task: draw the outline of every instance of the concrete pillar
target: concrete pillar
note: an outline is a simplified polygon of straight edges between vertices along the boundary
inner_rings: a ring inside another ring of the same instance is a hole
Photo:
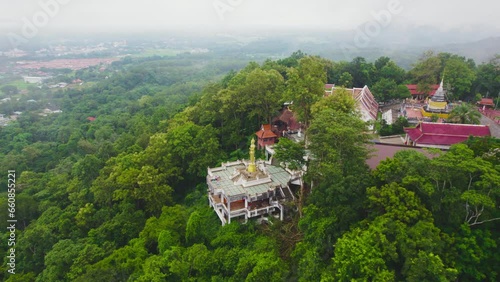
[[[228,223],[231,223],[231,206],[229,198],[227,201],[228,205],[227,204],[228,212]]]

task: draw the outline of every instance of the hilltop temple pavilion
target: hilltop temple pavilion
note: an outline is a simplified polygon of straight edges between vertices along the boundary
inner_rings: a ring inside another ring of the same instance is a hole
[[[209,168],[207,177],[209,205],[213,208],[223,225],[230,223],[235,219],[239,219],[246,223],[250,218],[273,216],[283,220],[285,211],[284,203],[288,201],[293,201],[294,197],[289,187],[289,184],[293,176],[286,170],[261,160],[255,161],[255,140],[252,139],[250,150],[250,160],[240,160],[233,162],[223,163],[221,167]]]

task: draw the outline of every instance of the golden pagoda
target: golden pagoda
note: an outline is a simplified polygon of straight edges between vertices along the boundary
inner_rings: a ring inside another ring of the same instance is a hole
[[[250,162],[248,166],[247,170],[249,173],[253,173],[256,172],[255,155],[255,139],[252,138],[251,142],[250,151],[249,156],[250,154]]]

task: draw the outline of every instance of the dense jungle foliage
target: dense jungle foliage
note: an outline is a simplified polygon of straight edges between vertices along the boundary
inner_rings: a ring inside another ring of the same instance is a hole
[[[86,81],[83,85],[62,90],[32,89],[28,95],[0,105],[1,112],[23,111],[18,120],[0,129],[0,171],[16,170],[16,208],[16,275],[8,275],[5,255],[0,280],[6,281],[499,281],[500,256],[500,142],[494,138],[472,139],[445,152],[433,152],[434,158],[412,151],[403,151],[371,171],[365,163],[368,155],[366,125],[359,117],[354,100],[345,92],[323,99],[324,84],[328,82],[348,87],[369,85],[378,101],[406,98],[410,95],[404,84],[414,83],[423,89],[440,81],[443,73],[452,98],[472,101],[478,94],[500,92],[499,58],[478,66],[471,60],[447,53],[426,53],[408,73],[385,56],[371,63],[360,57],[348,62],[335,62],[297,52],[288,58],[241,65],[241,61],[213,62],[183,54],[173,58],[123,59],[104,72],[91,68],[69,75]],[[228,160],[247,158],[247,148],[260,124],[269,122],[287,101],[294,101],[292,109],[307,128],[308,151],[314,156],[307,163],[302,159],[303,145],[282,141],[278,158],[308,168],[295,210],[284,220],[261,225],[233,223],[222,227],[215,213],[209,208],[205,182],[206,170]],[[0,195],[0,212],[3,222],[7,217],[7,188]],[[38,115],[47,102],[63,111],[58,114]],[[9,234],[4,228],[1,234],[3,243],[7,241]],[[27,99],[38,99],[37,106],[26,103]],[[7,255],[9,246],[2,244],[1,252]],[[2,187],[8,186],[3,176]]]

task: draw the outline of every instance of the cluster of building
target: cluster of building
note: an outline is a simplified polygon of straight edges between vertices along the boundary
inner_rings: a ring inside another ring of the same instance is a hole
[[[43,109],[41,113],[38,114],[41,116],[47,116],[53,114],[57,114],[62,113],[62,110],[58,109],[54,110],[48,109],[50,108],[47,108]]]
[[[8,116],[4,115],[5,114],[0,114],[0,126],[7,126],[10,122],[15,121],[19,118],[18,117],[23,113],[19,111],[14,111],[12,115]]]
[[[51,57],[74,56],[78,55],[83,56],[87,56],[94,53],[98,54],[104,52],[115,52],[119,51],[124,52],[128,51],[128,44],[126,40],[118,41],[95,43],[87,43],[87,42],[76,44],[73,42],[70,44],[50,44],[50,46],[36,50],[21,50],[16,48],[3,51],[0,50],[0,56],[4,56],[10,58],[18,58],[30,56],[30,57],[43,58]]]
[[[287,210],[287,203],[295,199],[294,192],[300,184],[302,171],[293,171],[274,164],[272,156],[274,153],[273,146],[277,141],[279,137],[286,137],[298,141],[302,141],[302,125],[286,104],[278,116],[273,119],[271,124],[265,124],[256,132],[257,142],[253,140],[250,149],[250,160],[241,160],[234,162],[224,163],[219,167],[207,169],[207,180],[209,205],[213,208],[223,225],[227,224],[236,219],[246,223],[251,218],[265,219],[269,216],[273,216],[282,220]],[[366,85],[362,88],[346,89],[357,102],[360,113],[364,121],[373,121],[377,120],[378,104]],[[255,148],[266,150],[266,160],[255,160]],[[327,84],[325,88],[325,96],[333,95],[337,88],[332,84]]]
[[[5,117],[5,115],[4,114],[0,114],[0,126],[6,126],[10,121],[10,119]]]
[[[16,62],[16,68],[19,69],[39,70],[43,68],[52,69],[65,69],[78,70],[94,66],[100,65],[105,66],[109,65],[114,62],[119,60],[119,58],[82,58],[80,59],[57,59],[46,61],[20,61]]]
[[[250,160],[240,160],[235,162],[223,163],[220,167],[208,168],[207,180],[209,205],[213,208],[223,225],[237,219],[246,223],[251,218],[264,218],[270,215],[283,220],[287,209],[287,203],[294,200],[294,193],[301,182],[302,171],[298,172],[273,164],[274,146],[279,137],[285,137],[297,141],[303,141],[303,126],[289,108],[289,104],[285,104],[279,115],[273,119],[271,124],[263,124],[255,134],[257,138],[257,145],[253,139],[250,151]],[[491,136],[490,127],[483,125],[451,124],[445,123],[426,122],[425,118],[435,115],[442,119],[447,118],[453,106],[447,102],[442,82],[438,85],[433,85],[428,95],[418,92],[416,85],[407,85],[417,103],[408,103],[400,109],[400,114],[407,116],[409,110],[418,111],[419,117],[415,123],[415,127],[405,128],[405,137],[399,137],[399,141],[395,143],[375,141],[370,146],[374,151],[367,161],[367,165],[373,169],[383,160],[401,150],[414,150],[428,154],[423,148],[431,147],[446,150],[452,145],[467,140],[470,136],[481,137]],[[344,88],[356,101],[362,119],[369,125],[378,120],[379,106],[367,85],[361,88]],[[324,96],[335,95],[335,91],[341,89],[332,84],[326,84]],[[255,161],[255,148],[265,150],[266,160]],[[381,114],[385,118],[391,118],[392,114],[388,112]],[[480,103],[492,103],[485,100]],[[414,106],[418,103],[419,107]]]
[[[430,91],[426,93],[419,91],[417,85],[406,85],[412,95],[412,99],[406,101],[401,106],[401,112],[411,123],[416,124],[423,121],[430,121],[434,117],[441,119],[447,119],[452,110],[454,105],[448,102],[446,98],[446,92],[443,88],[443,79],[439,85],[430,85]]]
[[[51,76],[24,76],[23,79],[25,83],[34,84],[38,85],[39,89],[42,85],[46,81],[52,78]],[[58,88],[66,88],[66,87],[71,84],[64,82],[54,83],[46,86],[51,89]],[[70,83],[73,85],[82,85],[83,83],[84,82],[80,79],[75,79]]]
[[[20,111],[15,111],[10,115],[0,114],[0,126],[6,126],[11,122],[15,121],[21,116],[22,112]],[[62,113],[62,110],[58,109],[52,110],[54,109],[44,108],[38,115],[45,117],[49,115]],[[36,103],[37,101],[32,99],[31,100],[27,100],[27,103]],[[7,98],[5,99],[9,99],[10,102],[10,98]]]
[[[484,137],[491,136],[490,126],[484,125],[458,124],[443,123],[442,121],[448,119],[454,105],[448,102],[446,98],[446,92],[443,86],[443,79],[439,85],[431,85],[428,95],[417,90],[417,85],[407,85],[413,97],[412,103],[403,103],[401,113],[416,127],[410,128],[405,128],[406,135],[404,139],[404,144],[410,146],[429,147],[447,149],[452,145],[467,140],[469,136],[480,137]],[[483,99],[477,104],[483,107],[483,111],[494,104],[492,99]],[[432,117],[437,117],[439,122],[431,122]]]

